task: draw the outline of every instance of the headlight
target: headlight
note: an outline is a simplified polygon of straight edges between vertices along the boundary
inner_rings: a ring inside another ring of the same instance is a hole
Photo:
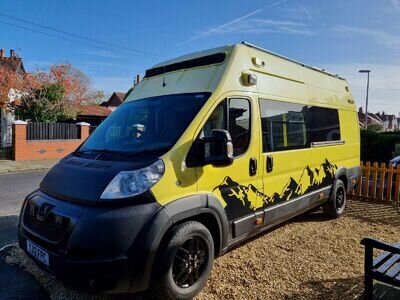
[[[150,189],[153,185],[159,181],[164,173],[165,169],[163,161],[159,159],[151,165],[142,169],[131,171],[122,171],[116,175],[108,185],[102,194],[100,199],[118,199],[131,197],[142,193]]]

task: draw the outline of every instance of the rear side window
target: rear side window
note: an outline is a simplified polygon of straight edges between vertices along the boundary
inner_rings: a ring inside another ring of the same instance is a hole
[[[338,111],[334,109],[283,102],[260,99],[260,105],[262,129],[263,141],[263,152],[281,151],[285,150],[306,148],[310,147],[311,143],[318,142],[335,141],[340,140],[340,129]]]
[[[279,151],[291,149],[297,149],[307,147],[307,142],[306,113],[307,107],[301,105],[289,103],[265,100],[260,100],[261,117],[262,123],[263,145],[263,152],[274,151]]]
[[[248,99],[232,98],[223,101],[217,106],[205,124],[201,133],[201,137],[210,137],[212,129],[222,129],[226,130],[230,133],[234,150],[234,157],[239,156],[247,150],[250,140],[251,129],[250,126],[250,116],[251,118],[250,103]]]
[[[316,107],[315,106],[308,109],[309,115],[309,126],[310,142],[316,142],[335,141],[340,140],[340,131],[338,111],[335,109]]]

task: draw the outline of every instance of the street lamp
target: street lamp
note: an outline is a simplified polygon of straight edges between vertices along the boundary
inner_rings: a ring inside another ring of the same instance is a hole
[[[369,86],[369,77],[371,70],[359,70],[359,73],[367,73],[367,83],[366,100],[365,117],[365,127],[367,130],[368,120],[368,102]]]

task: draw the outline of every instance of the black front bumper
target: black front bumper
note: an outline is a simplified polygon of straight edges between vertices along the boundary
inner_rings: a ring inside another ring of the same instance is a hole
[[[120,293],[141,291],[147,288],[148,284],[141,279],[148,270],[144,270],[146,251],[143,247],[142,238],[145,234],[146,229],[160,209],[160,205],[155,202],[146,204],[117,207],[93,207],[83,206],[62,201],[41,192],[37,192],[27,198],[24,203],[21,214],[18,232],[20,247],[44,270],[60,281],[75,288],[87,291],[113,293]],[[27,240],[29,240],[44,250],[49,253],[49,266],[45,265],[28,253],[27,248]],[[51,212],[44,218],[38,215],[38,211],[43,204],[52,206]]]

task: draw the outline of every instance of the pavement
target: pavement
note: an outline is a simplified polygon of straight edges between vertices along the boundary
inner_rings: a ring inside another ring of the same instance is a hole
[[[49,169],[56,164],[59,160],[60,159],[50,159],[48,160],[41,160],[23,161],[1,160],[0,161],[0,174],[10,173],[17,172],[26,172],[43,170],[47,170]]]
[[[18,217],[23,201],[27,195],[38,188],[40,183],[47,171],[41,171],[37,172],[16,173],[4,174],[0,174],[0,248],[13,243],[17,243],[17,231]]]
[[[3,216],[18,215],[23,201],[27,195],[38,188],[40,183],[47,172],[48,171],[31,171],[29,172],[20,172],[16,173],[0,174],[0,218]]]

